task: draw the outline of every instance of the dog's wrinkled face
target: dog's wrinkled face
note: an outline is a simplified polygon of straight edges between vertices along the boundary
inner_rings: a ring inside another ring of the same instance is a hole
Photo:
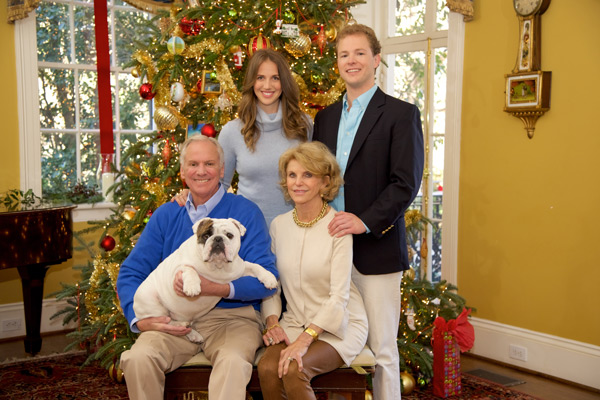
[[[202,245],[202,255],[203,261],[208,262],[215,266],[219,266],[224,263],[232,262],[239,250],[241,241],[241,237],[245,232],[245,228],[237,221],[233,219],[218,219],[204,218],[197,223],[196,234],[198,243]]]

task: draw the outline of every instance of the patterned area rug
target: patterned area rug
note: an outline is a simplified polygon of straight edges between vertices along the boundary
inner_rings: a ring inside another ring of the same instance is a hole
[[[126,385],[114,382],[109,376],[107,370],[96,364],[80,368],[87,357],[81,353],[73,353],[32,359],[6,363],[0,365],[0,400],[78,400],[85,399],[124,400],[128,399]],[[536,398],[497,384],[463,373],[462,378],[462,395],[450,397],[447,400],[482,400],[487,399],[540,400]],[[422,390],[418,390],[408,395],[402,396],[403,400],[427,399],[434,400],[441,399],[432,394],[432,387]],[[327,397],[319,396],[321,400]]]

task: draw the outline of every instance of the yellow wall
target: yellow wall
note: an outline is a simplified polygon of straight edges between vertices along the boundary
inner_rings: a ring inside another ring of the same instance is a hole
[[[2,2],[0,6],[0,47],[0,75],[2,78],[2,83],[0,91],[0,121],[2,125],[1,131],[0,160],[0,193],[3,193],[10,189],[19,188],[20,183],[19,170],[19,145],[18,122],[18,107],[15,60],[14,37],[14,26],[6,23],[7,13],[6,2]]]
[[[600,124],[598,120],[600,85],[598,74],[600,67],[600,2],[596,0],[578,0],[575,7],[570,1],[553,1],[542,18],[542,70],[552,71],[552,94],[550,111],[538,120],[533,140],[528,138],[520,120],[504,112],[504,75],[512,70],[516,60],[518,37],[518,21],[510,1],[477,1],[475,20],[466,24],[462,121],[459,222],[458,285],[460,292],[477,311],[476,317],[600,346],[600,315],[597,296],[600,279],[600,256],[598,207],[600,203],[600,186],[596,180],[600,167]]]

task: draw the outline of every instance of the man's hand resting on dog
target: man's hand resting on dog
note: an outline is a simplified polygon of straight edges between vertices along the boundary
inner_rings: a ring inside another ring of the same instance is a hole
[[[171,318],[166,316],[162,316],[158,317],[150,317],[136,321],[136,327],[141,331],[159,331],[177,336],[184,336],[191,332],[191,328],[187,327],[170,325]]]
[[[201,282],[201,291],[200,295],[194,297],[203,296],[207,296],[228,297],[230,292],[230,288],[229,284],[221,284],[213,282],[204,277],[200,276]],[[183,290],[183,286],[182,271],[178,271],[175,276],[173,287],[177,295],[184,297],[188,297]]]

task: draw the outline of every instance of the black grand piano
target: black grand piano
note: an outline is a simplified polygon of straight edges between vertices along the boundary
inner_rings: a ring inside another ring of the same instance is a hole
[[[72,210],[77,206],[69,205],[58,205],[42,204],[31,206],[18,206],[14,209],[0,205],[0,269],[11,268],[17,268],[22,282],[22,286],[26,326],[25,351],[33,355],[40,351],[42,342],[40,334],[41,315],[44,279],[47,270],[51,265],[61,263],[72,257]]]

